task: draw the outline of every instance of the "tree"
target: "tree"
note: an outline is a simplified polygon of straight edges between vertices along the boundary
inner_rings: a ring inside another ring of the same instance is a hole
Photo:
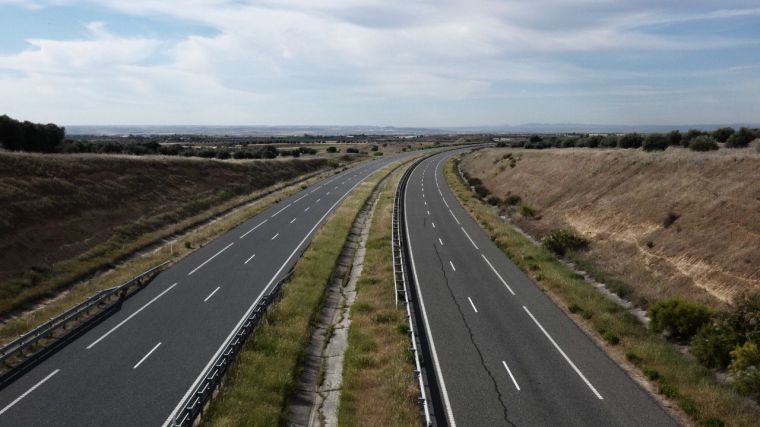
[[[719,142],[724,143],[735,133],[734,129],[730,127],[725,127],[714,130],[711,135]]]
[[[687,147],[688,147],[691,141],[692,140],[700,136],[702,136],[706,134],[706,133],[697,129],[690,129],[683,137],[681,142],[682,146]]]
[[[529,142],[533,143],[537,143],[542,141],[543,139],[541,136],[537,135],[533,134],[535,135],[531,135],[529,139]]]
[[[619,139],[618,146],[621,148],[637,148],[641,147],[643,142],[643,138],[640,134],[636,133],[629,133],[624,135]]]
[[[65,129],[54,124],[38,124],[27,121],[21,122],[13,119],[5,115],[0,116],[0,144],[8,150],[19,151],[19,150],[37,152],[55,152],[62,143],[65,136]]]
[[[726,141],[726,147],[733,148],[740,148],[747,147],[755,138],[754,133],[746,127],[742,127],[738,132],[732,134]]]
[[[653,133],[655,134],[650,134],[645,138],[642,146],[645,151],[653,151],[657,150],[661,151],[666,149],[670,144],[669,137],[665,135],[657,133]]]
[[[689,142],[689,148],[694,151],[698,151],[702,152],[716,150],[719,148],[715,140],[710,136],[706,135],[702,135],[695,138]]]
[[[332,146],[329,146],[326,151],[329,153],[337,153],[338,151],[336,147]]]
[[[682,144],[681,143],[683,137],[679,130],[673,130],[668,134],[669,144],[674,146],[678,146]]]

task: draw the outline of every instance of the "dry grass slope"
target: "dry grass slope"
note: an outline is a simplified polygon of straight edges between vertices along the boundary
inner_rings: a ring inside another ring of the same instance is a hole
[[[686,296],[714,305],[730,300],[738,291],[760,288],[760,177],[760,154],[750,149],[697,153],[681,149],[652,153],[630,150],[586,150],[582,149],[542,150],[485,149],[464,157],[462,169],[482,180],[485,187],[503,200],[508,194],[520,195],[523,203],[536,210],[538,219],[514,216],[518,225],[538,238],[553,229],[571,227],[591,240],[591,251],[581,255],[582,261],[590,262],[635,287],[641,302],[645,303],[672,296]]]
[[[82,155],[73,156],[14,154],[2,153],[0,157],[0,250],[4,255],[0,260],[0,313],[4,313],[54,293],[63,286],[89,272],[107,265],[139,248],[179,229],[178,225],[205,212],[227,205],[234,199],[291,178],[328,167],[330,163],[324,160],[305,160],[224,162],[213,160]]]

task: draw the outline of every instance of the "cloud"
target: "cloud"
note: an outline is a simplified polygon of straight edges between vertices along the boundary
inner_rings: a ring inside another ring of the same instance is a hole
[[[108,22],[93,21],[86,25],[86,37],[72,40],[30,39],[26,50],[0,57],[0,90],[4,93],[34,93],[50,107],[35,109],[37,100],[0,100],[0,109],[33,117],[43,111],[46,119],[80,123],[170,122],[175,123],[305,123],[310,120],[338,123],[372,123],[375,116],[362,115],[360,106],[372,112],[405,104],[409,121],[424,117],[416,108],[434,102],[442,104],[438,123],[419,123],[440,125],[461,116],[458,112],[466,102],[477,103],[485,99],[513,99],[517,90],[545,99],[551,96],[577,99],[578,92],[610,97],[653,97],[665,90],[663,85],[679,77],[692,81],[706,71],[659,67],[661,54],[696,55],[714,49],[757,48],[758,34],[704,34],[698,30],[677,34],[650,30],[654,26],[758,17],[760,12],[751,1],[722,1],[692,0],[686,13],[681,5],[648,0],[621,2],[609,0],[544,0],[529,2],[514,0],[430,0],[411,2],[396,0],[277,0],[241,1],[211,0],[133,1],[102,0],[97,2],[0,0],[4,3],[36,8],[48,6],[73,7],[81,3],[131,17],[159,17],[196,23],[215,30],[212,35],[187,34],[179,38],[110,32]],[[740,61],[708,71],[719,75],[733,66],[732,77],[741,81],[753,72],[740,67],[751,65]],[[540,121],[543,110],[521,111],[528,121]],[[708,83],[702,75],[700,83],[714,85],[699,90],[721,90],[719,77]],[[72,110],[68,102],[74,98],[92,106]],[[631,58],[639,58],[640,67],[627,68]],[[495,110],[487,120],[502,120]]]

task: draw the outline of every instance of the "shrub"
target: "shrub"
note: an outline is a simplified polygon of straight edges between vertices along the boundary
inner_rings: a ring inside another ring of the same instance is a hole
[[[529,139],[529,142],[534,143],[538,143],[543,141],[543,139],[541,136],[537,135],[533,134],[535,135],[531,135]]]
[[[619,138],[615,135],[608,135],[604,137],[600,143],[600,147],[607,148],[612,148],[617,147],[619,142]]]
[[[742,370],[735,373],[734,380],[734,387],[742,394],[748,396],[760,402],[760,366],[754,365],[756,366],[750,366]]]
[[[740,335],[736,331],[726,320],[724,314],[720,314],[714,317],[712,321],[702,327],[699,331],[693,338],[691,342],[690,349],[691,353],[703,364],[707,367],[725,369],[731,361],[731,351],[736,347],[737,343],[740,339]]]
[[[566,230],[562,229],[553,231],[543,238],[542,244],[545,248],[557,254],[562,256],[569,250],[582,250],[587,248],[589,243],[587,239],[570,230]]]
[[[724,143],[735,133],[734,129],[730,127],[725,127],[714,130],[711,136],[719,142]]]
[[[376,152],[372,154],[376,157],[383,156],[383,152]]]
[[[716,150],[719,148],[715,140],[710,136],[703,135],[695,138],[689,142],[689,148],[694,151],[698,151],[702,152]]]
[[[733,148],[741,148],[746,147],[754,140],[755,136],[752,131],[745,127],[741,127],[739,131],[731,135],[726,141],[726,147]]]
[[[669,144],[673,146],[677,146],[681,145],[681,144],[683,137],[679,130],[673,130],[668,134],[668,138]]]
[[[617,145],[621,148],[637,148],[641,147],[643,142],[643,138],[640,134],[636,133],[630,133],[623,135],[619,140]]]
[[[478,178],[471,177],[467,174],[465,172],[465,177],[468,182],[471,186],[480,185],[482,185],[482,181]]]
[[[732,361],[730,367],[731,371],[735,373],[746,369],[752,366],[760,366],[760,350],[755,342],[747,341],[742,345],[735,348],[731,353]]]
[[[376,145],[372,145],[371,150],[372,151],[378,151],[379,149],[380,148]]]
[[[725,422],[718,418],[712,417],[708,418],[706,418],[701,424],[705,427],[725,427]]]
[[[491,205],[494,206],[501,204],[501,200],[499,197],[492,195],[487,197],[486,202]]]
[[[675,213],[673,212],[669,212],[663,221],[663,228],[669,228],[674,222],[680,218],[680,214]]]
[[[627,351],[625,354],[626,359],[630,362],[636,365],[637,365],[642,362],[642,358],[632,351]]]
[[[521,205],[520,212],[522,216],[531,218],[535,216],[536,212],[536,210],[527,205],[522,204],[524,205]]]
[[[351,153],[358,154],[359,152],[358,148],[350,147],[346,149],[347,154],[348,153]]]
[[[681,145],[685,147],[689,147],[692,140],[696,139],[696,138],[704,135],[708,135],[704,132],[696,129],[690,129],[683,137],[681,141]]]
[[[660,376],[659,372],[656,370],[647,368],[648,369],[644,369],[643,373],[649,380],[654,381],[659,380]]]
[[[576,303],[572,303],[568,308],[569,311],[574,314],[577,313],[581,312],[583,311],[581,307]]]
[[[603,336],[603,337],[609,344],[614,345],[616,345],[620,342],[619,337],[611,332],[606,332]]]
[[[484,198],[488,196],[491,192],[481,184],[476,184],[472,187],[476,193],[480,198]]]
[[[679,391],[677,387],[669,384],[661,384],[660,389],[660,393],[667,397],[672,398],[678,397],[679,393]]]
[[[642,147],[645,151],[654,151],[658,150],[661,151],[666,149],[670,145],[668,137],[665,135],[656,133],[654,134],[650,134],[644,139]]]
[[[511,194],[506,197],[504,203],[509,206],[513,206],[519,204],[521,201],[521,197],[517,195]]]
[[[659,301],[649,309],[649,315],[651,320],[650,324],[653,330],[659,333],[666,332],[670,338],[682,341],[686,341],[690,339],[710,320],[711,312],[709,308],[699,303],[687,301],[679,299],[668,299]]]
[[[326,151],[329,153],[337,153],[338,151],[337,147],[331,146],[326,149]]]

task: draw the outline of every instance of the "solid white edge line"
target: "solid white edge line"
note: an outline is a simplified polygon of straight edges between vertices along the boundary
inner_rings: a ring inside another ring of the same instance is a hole
[[[479,249],[478,247],[470,236],[462,226],[460,226],[461,229],[469,240],[476,250],[480,250]]]
[[[449,211],[452,216],[455,220],[458,225],[461,225],[458,219],[453,213],[450,208]]]
[[[475,305],[474,304],[474,303],[470,297],[468,297],[468,301],[469,301],[475,313],[478,313],[478,311]]]
[[[420,305],[420,309],[423,317],[423,322],[426,329],[434,364],[434,368],[440,386],[446,412],[447,421],[451,427],[456,427],[456,423],[454,417],[448,394],[443,377],[440,364],[435,346],[434,340],[427,316],[424,302],[419,285],[420,284],[416,268],[411,240],[407,220],[407,206],[405,202],[404,207],[405,230],[408,239],[407,243],[412,267],[412,271],[415,281],[416,287],[416,291]],[[404,199],[407,196],[408,188],[405,188]]]
[[[192,275],[195,272],[212,260],[220,254],[226,250],[233,245],[234,245],[234,241],[216,253],[201,264],[194,269],[188,273],[188,276]]]
[[[113,332],[119,328],[128,321],[132,318],[150,305],[158,299],[176,286],[179,282],[176,282],[145,304],[129,316],[123,320],[107,332],[87,346],[86,349],[90,349]]]
[[[220,288],[220,286],[219,286],[211,292],[203,301],[203,302],[207,302]]]
[[[133,370],[137,368],[161,345],[161,342],[158,342],[148,353],[133,366]]]
[[[7,411],[32,392],[55,375],[61,370],[57,369],[38,382],[6,406],[0,411],[0,415],[4,414]]]
[[[481,254],[482,257],[486,262],[499,279],[512,295],[516,295],[514,291],[512,289],[502,277],[490,262],[485,256],[484,254]]]
[[[214,362],[224,349],[226,345],[236,333],[239,328],[248,318],[260,300],[271,286],[292,258],[325,218],[332,212],[334,208],[358,186],[373,174],[379,170],[379,168],[364,177],[355,184],[329,208],[304,237],[280,267],[246,312],[225,339],[206,365],[201,371],[196,379],[180,400],[164,422],[163,427],[169,426],[172,423],[176,413],[181,409],[181,405],[196,388],[202,379],[208,369]]]
[[[519,392],[520,390],[520,388],[516,380],[508,366],[505,361],[502,361],[504,367],[508,373],[514,385]]]
[[[592,391],[596,395],[598,399],[603,400],[603,398],[599,392],[595,388],[591,383],[554,340],[528,309],[525,305],[523,308],[535,323],[558,351],[578,375]]]
[[[253,259],[256,255],[255,253],[251,255],[244,263],[245,264],[246,264]]]
[[[241,239],[248,235],[250,233],[255,230],[268,221],[268,219],[264,219],[263,221],[245,233],[239,237]]]

